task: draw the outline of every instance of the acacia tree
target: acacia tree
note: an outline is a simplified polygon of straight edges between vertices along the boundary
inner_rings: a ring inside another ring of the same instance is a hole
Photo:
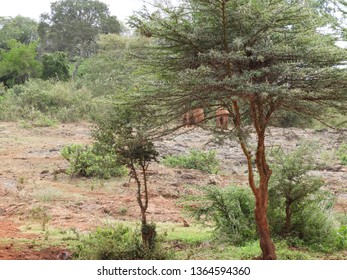
[[[157,40],[152,56],[147,62],[161,72],[161,82],[154,85],[156,89],[144,95],[143,101],[165,109],[167,118],[176,118],[184,113],[190,107],[203,107],[208,117],[220,106],[228,109],[234,127],[232,131],[224,131],[226,137],[231,134],[236,135],[247,161],[249,185],[255,197],[255,220],[259,236],[263,259],[276,259],[275,247],[271,237],[267,216],[268,202],[268,186],[272,171],[268,164],[265,141],[267,127],[278,112],[289,111],[321,120],[321,115],[328,106],[343,109],[342,103],[347,101],[347,79],[346,68],[340,67],[346,59],[346,51],[334,45],[336,38],[318,31],[329,23],[331,18],[324,16],[323,10],[317,11],[317,1],[300,1],[268,0],[260,1],[238,0],[184,0],[177,6],[172,6],[166,1],[156,1],[151,11],[144,9],[133,16],[129,22],[139,33]],[[250,144],[247,137],[249,125],[249,119],[256,136],[255,146]]]
[[[114,96],[116,97],[104,99],[100,105],[103,106],[103,112],[97,115],[95,119],[96,127],[94,133],[94,137],[97,141],[97,145],[104,151],[110,151],[112,154],[116,154],[118,160],[129,168],[131,179],[134,179],[136,183],[136,199],[141,212],[141,230],[143,243],[146,248],[151,250],[155,248],[155,238],[156,236],[155,225],[147,223],[147,211],[149,203],[148,169],[151,163],[156,160],[158,154],[152,141],[153,137],[151,127],[152,123],[148,121],[150,117],[149,113],[144,106],[135,111],[128,105],[132,103],[126,96]]]
[[[157,128],[161,123],[157,113],[152,111],[152,107],[144,103],[140,104],[137,102],[144,91],[148,89],[145,81],[153,80],[155,74],[149,71],[147,65],[142,67],[134,63],[134,55],[143,57],[147,55],[144,47],[150,45],[150,40],[136,37],[130,38],[124,38],[113,35],[106,35],[101,38],[99,44],[101,51],[88,60],[84,68],[83,83],[94,90],[99,97],[96,99],[98,110],[93,117],[96,127],[93,135],[102,150],[116,155],[118,160],[129,168],[131,178],[136,184],[136,198],[141,214],[141,228],[143,244],[146,248],[151,250],[155,249],[155,240],[156,234],[155,225],[148,222],[147,213],[150,197],[150,189],[148,177],[148,169],[151,163],[156,160],[158,154],[153,143],[158,135]]]

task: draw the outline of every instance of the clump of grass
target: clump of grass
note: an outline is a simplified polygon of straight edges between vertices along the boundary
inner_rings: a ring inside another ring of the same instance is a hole
[[[75,259],[90,260],[125,260],[148,259],[169,259],[173,257],[169,252],[161,247],[161,240],[157,238],[152,249],[145,248],[142,242],[140,231],[123,225],[110,225],[102,228],[100,227],[85,236],[81,236],[79,242],[76,243],[73,249]]]
[[[337,155],[342,165],[347,165],[347,145],[346,143],[342,143],[339,148],[337,152]]]
[[[168,156],[161,161],[161,163],[169,167],[179,167],[189,169],[194,169],[203,171],[212,174],[217,174],[219,170],[219,163],[216,157],[216,151],[209,151],[205,152],[195,149],[191,149],[188,155]]]
[[[59,189],[52,187],[46,187],[37,190],[33,192],[33,197],[38,200],[42,202],[49,202],[57,200],[64,199],[66,196],[66,194],[62,191]]]

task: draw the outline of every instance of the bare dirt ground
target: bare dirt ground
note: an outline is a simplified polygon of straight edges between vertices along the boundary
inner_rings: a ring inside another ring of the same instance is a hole
[[[65,230],[88,231],[110,220],[138,221],[140,212],[136,202],[135,185],[127,178],[107,180],[76,178],[72,178],[63,172],[69,166],[59,153],[63,146],[75,143],[88,144],[92,142],[89,123],[73,124],[62,124],[55,127],[33,128],[26,128],[17,123],[1,123],[0,124],[0,259],[59,259],[59,255],[67,249],[61,244],[57,245],[53,243],[43,248],[37,244],[46,237],[44,231],[32,230],[42,227]],[[158,164],[152,165],[150,172],[150,205],[148,211],[149,221],[177,223],[177,226],[183,226],[183,218],[178,200],[183,194],[194,194],[194,189],[187,186],[192,185],[201,186],[211,184],[225,186],[231,182],[242,184],[246,182],[243,158],[235,143],[229,141],[219,146],[210,142],[211,135],[199,128],[164,139],[156,144],[162,155],[174,153],[184,153],[193,147],[201,149],[216,149],[222,164],[220,175],[211,175],[193,170],[170,169]],[[272,140],[279,144],[294,147],[301,137],[316,138],[323,143],[321,147],[336,147],[344,138],[326,131],[317,133],[278,129],[273,131]],[[347,169],[333,162],[331,168],[323,169],[318,173],[326,179],[326,187],[338,195],[337,211],[347,211]],[[291,139],[287,139],[289,132]]]
[[[34,214],[37,209],[43,210],[49,217],[47,224],[48,228],[71,229],[82,231],[90,230],[110,219],[139,221],[140,212],[136,201],[135,185],[126,178],[106,181],[97,179],[71,178],[63,172],[69,165],[60,154],[61,148],[66,145],[76,143],[86,144],[91,143],[90,124],[68,124],[45,128],[22,128],[18,123],[0,123],[0,241],[0,259],[55,259],[64,248],[51,247],[41,250],[31,243],[27,245],[18,245],[18,240],[23,239],[42,240],[44,233],[24,234],[33,227],[40,227],[41,219]],[[192,170],[170,170],[158,165],[153,165],[150,171],[151,189],[150,205],[148,211],[148,219],[155,222],[167,222],[183,224],[179,206],[176,203],[176,199],[182,194],[191,192],[185,188],[185,183],[202,184],[207,184],[211,176]],[[224,185],[229,181],[225,179]]]

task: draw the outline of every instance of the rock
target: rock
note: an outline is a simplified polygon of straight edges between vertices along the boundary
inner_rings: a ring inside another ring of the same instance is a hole
[[[183,225],[185,227],[190,227],[190,226],[186,220],[184,219],[182,219]]]
[[[211,176],[209,179],[208,184],[211,185],[221,185],[221,181],[215,176]]]
[[[336,172],[343,171],[342,168],[343,170],[343,166],[341,165],[333,165],[335,166],[330,166],[325,168],[325,171],[331,171]]]
[[[71,255],[67,252],[60,252],[57,257],[58,260],[68,260],[70,256]]]
[[[198,178],[194,175],[185,173],[186,174],[182,174],[181,176],[181,179],[192,180],[194,180]]]

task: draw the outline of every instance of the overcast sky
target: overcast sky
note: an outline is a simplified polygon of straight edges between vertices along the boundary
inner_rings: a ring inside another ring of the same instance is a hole
[[[41,13],[50,13],[50,3],[56,0],[0,0],[0,16],[9,16],[13,17],[19,15],[32,18],[38,21]],[[98,0],[105,3],[109,6],[110,11],[112,15],[116,15],[122,21],[132,14],[133,11],[138,10],[143,6],[142,0]]]

